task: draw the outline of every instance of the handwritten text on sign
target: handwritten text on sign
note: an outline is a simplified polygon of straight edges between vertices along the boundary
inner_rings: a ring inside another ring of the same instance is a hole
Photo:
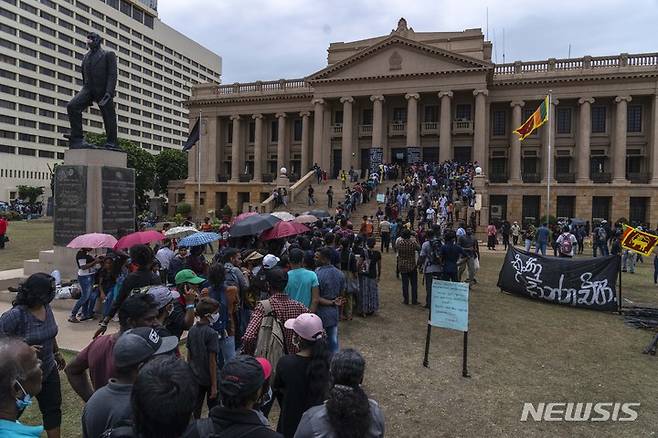
[[[469,287],[467,283],[451,282],[433,279],[432,284],[431,313],[430,323],[432,326],[451,329],[464,332],[468,331],[468,313]]]

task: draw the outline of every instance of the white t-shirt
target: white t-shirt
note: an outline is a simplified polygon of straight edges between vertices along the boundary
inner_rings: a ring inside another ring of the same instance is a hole
[[[155,256],[159,263],[162,269],[168,269],[171,261],[174,258],[175,254],[169,247],[164,247],[159,249]]]
[[[569,238],[572,244],[572,246],[571,251],[569,255],[573,257],[575,254],[575,250],[577,242],[576,238],[573,234],[569,233],[563,233],[557,238],[556,242],[558,247],[558,253],[561,253],[560,249],[561,243],[565,240],[563,239]]]
[[[433,221],[435,217],[435,210],[431,207],[426,210],[426,213],[428,220]]]

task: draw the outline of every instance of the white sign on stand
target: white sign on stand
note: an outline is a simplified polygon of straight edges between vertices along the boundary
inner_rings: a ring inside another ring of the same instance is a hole
[[[469,286],[467,283],[443,281],[434,279],[432,283],[431,313],[430,320],[430,324],[435,327],[451,329],[464,332],[468,332],[468,316]]]

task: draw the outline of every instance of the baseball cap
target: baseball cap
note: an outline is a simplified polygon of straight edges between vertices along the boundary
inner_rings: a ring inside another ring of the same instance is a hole
[[[164,307],[174,300],[179,298],[181,296],[178,292],[170,290],[167,286],[157,285],[149,288],[147,293],[153,297],[156,304],[157,304],[158,310],[162,309]]]
[[[188,283],[193,284],[202,284],[206,280],[198,276],[190,269],[183,269],[176,274],[175,279],[176,284]]]
[[[273,268],[279,263],[280,259],[272,254],[268,254],[263,258],[263,262],[262,263],[264,268],[267,269],[271,269]]]
[[[153,356],[171,352],[178,346],[178,338],[174,336],[161,337],[152,327],[141,327],[125,331],[117,340],[113,350],[114,362],[116,367],[120,368],[138,364]]]
[[[314,341],[323,335],[323,326],[321,318],[317,315],[312,313],[303,313],[296,318],[287,320],[284,324],[285,328],[292,330],[298,335],[305,340]]]
[[[251,394],[258,390],[269,376],[268,373],[271,374],[271,366],[267,360],[263,358],[257,358],[247,355],[238,355],[226,363],[220,373],[219,387],[219,391],[223,396],[234,397]],[[264,361],[269,365],[268,369],[265,368]]]

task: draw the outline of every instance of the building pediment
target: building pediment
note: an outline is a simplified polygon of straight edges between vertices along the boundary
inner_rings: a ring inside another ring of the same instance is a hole
[[[481,71],[493,68],[493,64],[480,60],[434,47],[407,39],[399,35],[394,35],[346,59],[317,72],[307,77],[307,82],[311,83],[320,81],[343,80],[381,77],[381,78],[423,74],[460,72],[469,71]]]

